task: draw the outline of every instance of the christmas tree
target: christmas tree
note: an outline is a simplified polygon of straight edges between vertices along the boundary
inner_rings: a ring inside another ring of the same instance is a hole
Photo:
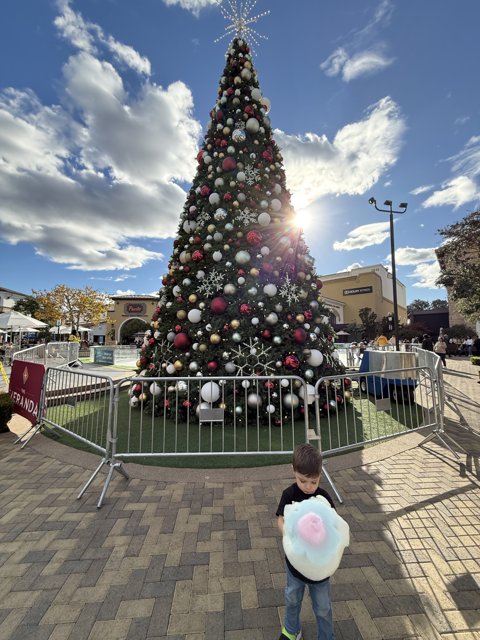
[[[321,284],[292,207],[281,154],[273,138],[269,115],[270,101],[262,96],[247,40],[237,35],[228,47],[216,105],[210,113],[210,124],[197,158],[198,167],[182,213],[168,272],[164,278],[158,305],[152,320],[152,330],[147,332],[138,365],[141,374],[154,377],[219,376],[225,377],[298,375],[311,385],[322,376],[340,372],[341,366],[334,356],[333,331],[320,296]],[[272,403],[272,384],[259,384],[250,404],[269,414],[286,410]],[[134,394],[147,404],[152,399],[151,385],[137,386]],[[293,392],[284,403],[289,410],[303,403]],[[218,392],[202,396],[213,404],[218,398]],[[233,406],[223,403],[224,408],[233,410]]]

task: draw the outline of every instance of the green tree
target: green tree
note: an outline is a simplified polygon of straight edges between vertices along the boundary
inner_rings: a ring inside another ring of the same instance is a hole
[[[415,311],[427,310],[431,308],[430,303],[429,301],[418,299],[414,299],[409,305],[408,303],[407,309],[408,313]]]
[[[430,309],[448,309],[448,301],[445,299],[435,299],[430,302]]]
[[[21,313],[38,319],[37,314],[40,308],[39,304],[35,297],[31,296],[26,297],[17,301],[12,309]]]
[[[377,319],[377,315],[370,307],[359,308],[358,314],[360,319],[362,323],[363,334],[366,338],[371,339],[375,338],[377,332],[378,326]]]
[[[437,281],[437,285],[447,287],[450,297],[455,301],[460,312],[468,318],[476,319],[480,314],[480,209],[471,213],[461,220],[453,224],[439,230],[440,235],[445,239],[445,243],[436,250],[441,269],[441,274]]]

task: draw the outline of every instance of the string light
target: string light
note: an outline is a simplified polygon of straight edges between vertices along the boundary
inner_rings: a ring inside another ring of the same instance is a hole
[[[238,0],[226,0],[227,7],[223,4],[223,0],[216,0],[224,19],[230,22],[225,28],[225,33],[214,41],[216,43],[227,37],[243,37],[250,42],[253,42],[256,46],[260,45],[258,39],[268,40],[267,37],[259,33],[249,25],[255,24],[262,18],[270,14],[270,10],[268,10],[253,16],[250,15],[258,0],[246,0],[239,3]]]

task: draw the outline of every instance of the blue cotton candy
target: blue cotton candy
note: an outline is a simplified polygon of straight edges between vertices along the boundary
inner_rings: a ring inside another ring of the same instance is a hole
[[[299,503],[293,503],[284,507],[284,519],[283,545],[286,556],[295,569],[310,580],[321,580],[333,575],[340,563],[345,548],[349,543],[349,527],[345,520],[331,507],[327,499],[322,496],[315,496]]]

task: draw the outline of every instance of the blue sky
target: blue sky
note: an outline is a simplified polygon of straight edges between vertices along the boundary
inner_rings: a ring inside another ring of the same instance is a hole
[[[64,283],[76,287],[89,285],[106,292],[151,293],[157,291],[168,261],[185,196],[196,167],[195,156],[215,100],[228,40],[214,43],[228,25],[213,0],[2,0],[0,7],[0,286],[27,293]],[[445,290],[433,287],[438,269],[433,249],[441,242],[437,229],[460,219],[478,207],[480,196],[480,86],[478,82],[478,27],[480,15],[479,0],[424,0],[415,3],[396,0],[259,0],[251,15],[272,10],[253,27],[268,38],[255,47],[255,62],[263,95],[271,100],[270,118],[284,158],[288,184],[319,274],[333,273],[355,266],[390,262],[388,215],[377,213],[368,203],[368,197],[409,203],[406,214],[395,219],[397,276],[407,287],[407,300],[445,297]]]

